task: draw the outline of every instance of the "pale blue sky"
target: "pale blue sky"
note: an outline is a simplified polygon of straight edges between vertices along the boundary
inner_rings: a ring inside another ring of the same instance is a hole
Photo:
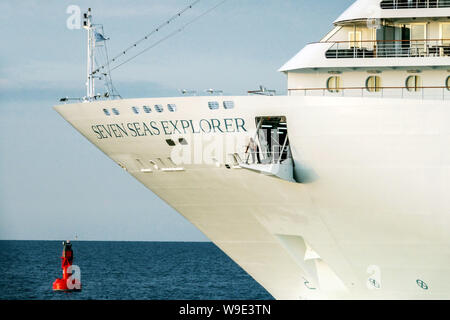
[[[69,30],[66,26],[66,8],[73,3],[79,5],[83,11],[89,7],[93,8],[94,22],[104,24],[109,42],[110,54],[114,55],[189,4],[192,0],[95,0],[90,1],[40,0],[1,0],[0,35],[3,43],[0,52],[0,239],[71,239],[77,233],[80,240],[203,241],[208,240],[186,220],[116,165],[65,122],[52,108],[62,96],[80,96],[84,94],[86,47],[84,30]],[[354,0],[229,0],[223,5],[191,26],[184,31],[115,71],[113,75],[115,85],[124,98],[167,96],[178,95],[178,89],[185,88],[201,91],[210,88],[220,89],[229,94],[242,94],[263,84],[282,93],[286,88],[286,77],[276,70],[309,42],[317,41],[331,29],[333,20]],[[179,26],[221,0],[203,0],[174,27]],[[164,35],[175,29],[166,28]]]

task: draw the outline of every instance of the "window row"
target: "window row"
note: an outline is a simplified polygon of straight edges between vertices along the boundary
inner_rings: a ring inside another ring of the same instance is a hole
[[[405,86],[406,90],[410,92],[418,92],[423,88],[421,76],[417,75],[409,75],[405,80]],[[380,76],[373,75],[368,77],[365,82],[365,87],[368,92],[379,92],[382,88],[382,80]],[[344,89],[342,85],[342,81],[340,76],[332,76],[327,79],[326,85],[326,89],[330,92],[334,93],[339,92]],[[450,92],[450,76],[448,76],[445,81],[445,88]]]
[[[219,109],[220,105],[219,102],[215,101],[211,101],[207,103],[210,110],[215,110]],[[235,105],[234,106],[234,101],[224,101],[223,104],[223,108],[226,109],[233,109]]]
[[[111,114],[117,115],[121,115],[118,109],[114,108],[111,109],[111,113],[109,109],[104,108],[103,111],[105,115],[110,116],[111,116]],[[176,112],[177,108],[178,107],[174,104],[169,104],[168,103],[167,108],[170,112]],[[157,104],[158,105],[154,105],[154,110],[155,108],[156,112],[160,113],[164,111],[164,109],[163,105]],[[149,106],[143,106],[142,109],[143,112],[148,114],[152,112],[152,108]],[[131,109],[133,113],[138,114],[141,112],[141,108],[136,106],[132,106]]]
[[[430,8],[446,8],[450,7],[450,0],[383,0],[380,4],[382,9],[409,9]]]
[[[164,106],[160,104],[153,105],[156,112],[160,113],[164,111]],[[171,112],[176,112],[177,108],[178,107],[174,104],[167,104],[167,109]],[[142,109],[144,112],[145,113],[151,113],[152,111],[151,107],[149,106],[143,106]],[[139,114],[140,112],[140,108],[136,106],[134,106],[133,105],[132,110],[135,114]]]

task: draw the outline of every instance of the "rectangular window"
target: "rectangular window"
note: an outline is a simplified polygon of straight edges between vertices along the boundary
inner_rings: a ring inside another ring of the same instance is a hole
[[[227,109],[233,109],[234,107],[234,102],[232,101],[224,101],[223,104],[224,108]]]
[[[178,107],[174,104],[168,104],[168,110],[171,112],[175,112],[177,108]]]
[[[210,110],[215,110],[219,109],[219,103],[215,101],[211,102],[208,102],[208,106]]]

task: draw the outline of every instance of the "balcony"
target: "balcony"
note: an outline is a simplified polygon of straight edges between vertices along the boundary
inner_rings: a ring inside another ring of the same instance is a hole
[[[331,42],[334,44],[327,50],[325,55],[327,59],[364,58],[379,58],[424,57],[450,57],[450,39],[435,39],[433,40],[398,40],[352,41],[347,41]]]
[[[382,9],[412,9],[433,8],[450,8],[450,0],[383,0],[380,5]]]

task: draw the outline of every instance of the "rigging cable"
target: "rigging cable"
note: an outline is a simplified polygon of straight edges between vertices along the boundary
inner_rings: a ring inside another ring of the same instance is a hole
[[[112,96],[117,96],[121,99],[122,99],[121,95],[115,87],[112,80],[111,73],[110,64],[109,60],[107,47],[106,44],[106,40],[104,44],[105,48],[106,61],[107,69],[107,76],[109,79],[109,85],[110,85],[112,90],[111,91]]]
[[[99,58],[101,58],[102,62],[107,66],[107,73],[101,73],[101,75],[97,76],[99,80],[103,79],[106,90],[108,96],[105,95],[105,97],[117,97],[122,98],[113,84],[112,79],[110,72],[108,51],[107,44],[107,39],[101,42],[102,43],[96,47],[102,50],[97,50]],[[105,35],[103,25],[99,24],[95,24],[95,29],[100,29],[102,35]],[[98,57],[94,57],[96,66],[101,64],[99,62],[97,58]]]
[[[178,33],[182,31],[187,27],[211,12],[229,0],[223,0],[217,4],[213,7],[207,10],[195,18],[191,20],[178,29],[153,44],[135,55],[116,66],[109,70],[111,71],[116,70],[116,69],[132,60],[144,53],[153,48],[159,44],[172,37]]]
[[[106,64],[109,64],[124,55],[129,51],[134,48],[138,46],[137,45],[146,40],[151,36],[157,32],[158,32],[163,28],[168,25],[182,15],[188,10],[193,8],[197,3],[201,1],[202,0],[197,0],[192,3],[163,23],[159,25],[159,26],[139,40],[124,50],[119,54],[114,57],[104,65],[103,65],[92,72],[94,74],[105,68]]]

